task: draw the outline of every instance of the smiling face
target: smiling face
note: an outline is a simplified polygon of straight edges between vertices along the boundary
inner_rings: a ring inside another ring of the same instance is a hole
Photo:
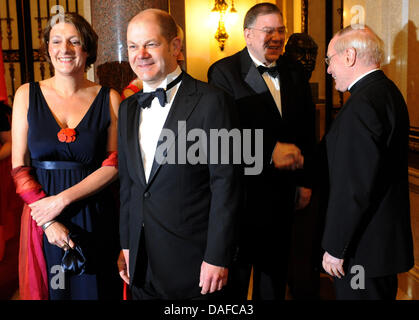
[[[252,55],[263,63],[267,65],[277,60],[282,53],[285,40],[285,32],[281,32],[277,31],[285,28],[281,15],[277,13],[270,13],[272,14],[260,15],[258,16],[252,26],[244,30],[245,40],[248,48]],[[265,32],[269,30],[275,30],[273,33]]]
[[[48,52],[51,62],[54,67],[56,73],[68,75],[81,72],[83,73],[85,69],[87,54],[83,49],[80,35],[72,23],[58,23],[52,27],[49,37],[48,46]]]
[[[132,69],[140,79],[152,87],[157,87],[166,77],[169,74],[175,70],[177,66],[177,57],[180,51],[180,40],[176,37],[168,42],[161,32],[160,26],[156,18],[152,15],[148,15],[144,14],[141,18],[136,19],[129,24],[127,32],[127,41],[129,62]]]
[[[335,89],[341,92],[345,92],[352,81],[353,75],[352,77],[352,72],[345,63],[346,56],[345,52],[339,53],[338,54],[334,47],[337,38],[333,38],[329,44],[327,52],[327,57],[329,57],[329,63],[327,71],[332,76],[335,81]]]

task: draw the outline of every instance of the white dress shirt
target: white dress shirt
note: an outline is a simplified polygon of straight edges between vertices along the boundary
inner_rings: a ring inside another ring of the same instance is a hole
[[[264,72],[262,76],[271,93],[273,97],[279,112],[282,116],[281,94],[280,91],[280,82],[279,77],[272,77],[268,72]],[[276,66],[276,62],[271,63],[270,65],[266,66],[251,54],[251,53],[248,49],[248,52],[253,62],[255,63],[256,67],[260,66],[261,65],[267,67],[272,67]]]
[[[142,109],[140,116],[139,131],[139,141],[143,164],[146,182],[148,182],[154,160],[156,148],[163,127],[172,105],[173,101],[181,82],[180,82],[166,92],[167,102],[162,108],[157,97],[154,98],[151,103],[151,107]],[[183,72],[178,65],[175,71],[167,75],[166,79],[156,88],[152,88],[143,80],[143,92],[150,92],[154,91],[158,88],[166,89],[167,85],[179,76]]]

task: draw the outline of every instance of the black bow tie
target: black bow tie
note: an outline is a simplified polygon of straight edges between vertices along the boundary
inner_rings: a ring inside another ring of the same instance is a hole
[[[166,93],[164,89],[163,88],[159,88],[152,92],[148,92],[144,93],[145,92],[140,92],[137,96],[137,100],[139,105],[143,108],[149,108],[151,105],[152,100],[156,97],[157,97],[161,106],[164,107],[167,100]]]
[[[148,108],[151,107],[151,103],[154,98],[157,97],[161,106],[164,107],[167,101],[166,91],[170,90],[172,88],[178,83],[182,80],[183,71],[177,78],[167,85],[167,86],[166,90],[162,88],[159,88],[154,91],[150,92],[145,92],[141,91],[136,94],[137,101],[140,107],[144,108]]]
[[[261,65],[257,67],[258,70],[261,75],[266,72],[268,72],[270,76],[274,77],[274,78],[279,76],[279,73],[276,66],[272,67],[269,67],[269,68],[262,65]]]

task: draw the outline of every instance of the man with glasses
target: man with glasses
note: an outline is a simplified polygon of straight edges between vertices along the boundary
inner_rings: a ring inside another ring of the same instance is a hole
[[[398,88],[379,68],[383,56],[382,41],[371,29],[365,26],[358,25],[347,27],[336,34],[332,39],[328,47],[326,62],[328,66],[327,72],[334,78],[336,89],[341,92],[349,91],[351,95],[334,121],[326,137],[330,189],[322,245],[325,251],[323,258],[323,266],[326,272],[335,277],[336,299],[355,300],[395,300],[397,293],[397,273],[406,272],[412,267],[414,262],[409,203],[408,158],[409,117],[404,99]]]
[[[242,129],[263,129],[263,169],[260,175],[243,177],[246,193],[238,227],[238,249],[235,262],[231,269],[228,287],[233,298],[246,299],[247,295],[251,270],[253,265],[253,299],[285,299],[288,258],[292,227],[292,216],[295,209],[301,209],[308,205],[311,195],[311,165],[315,142],[314,123],[314,106],[311,100],[310,88],[304,77],[303,67],[282,56],[286,32],[281,11],[278,7],[270,3],[261,3],[252,7],[247,13],[244,20],[244,35],[247,47],[234,55],[218,61],[211,66],[208,72],[208,78],[210,83],[224,90],[234,98],[239,111]]]

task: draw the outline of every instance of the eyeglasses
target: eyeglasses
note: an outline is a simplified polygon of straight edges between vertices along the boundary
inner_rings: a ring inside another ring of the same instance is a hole
[[[331,61],[331,59],[338,53],[333,54],[333,55],[329,57],[327,56],[325,59],[326,66],[327,65],[329,65]]]
[[[266,27],[261,29],[250,27],[248,28],[251,29],[252,29],[263,32],[270,36],[271,36],[277,31],[280,35],[284,35],[287,31],[286,27],[284,26],[282,27],[274,28]]]

